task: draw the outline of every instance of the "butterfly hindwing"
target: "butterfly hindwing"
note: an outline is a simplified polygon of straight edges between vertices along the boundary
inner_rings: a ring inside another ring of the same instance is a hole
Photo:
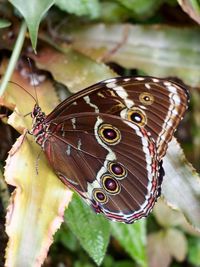
[[[159,185],[158,177],[160,173],[155,144],[147,134],[145,130],[128,121],[124,121],[119,117],[113,115],[89,113],[87,115],[83,114],[78,114],[59,123],[50,136],[45,142],[44,149],[51,165],[62,181],[69,186],[79,192],[94,209],[98,212],[102,212],[109,218],[129,223],[148,214],[152,207],[158,195]]]

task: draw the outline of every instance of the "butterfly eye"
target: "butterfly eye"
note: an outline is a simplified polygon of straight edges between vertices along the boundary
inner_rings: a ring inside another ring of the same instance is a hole
[[[139,96],[139,99],[142,104],[147,105],[151,105],[154,101],[154,96],[151,94],[147,92],[143,92],[145,93],[141,93]]]
[[[99,135],[103,142],[108,143],[106,144],[114,145],[118,143],[120,141],[121,137],[120,131],[115,127],[111,126],[113,125],[107,124],[103,124],[99,127],[98,131]]]
[[[93,192],[93,196],[96,201],[103,204],[107,203],[108,199],[108,198],[104,192],[102,190],[98,189],[94,189]]]
[[[142,126],[146,125],[147,121],[146,115],[145,114],[141,109],[137,108],[133,109],[131,109],[129,110],[127,115],[127,119],[140,126]]]
[[[127,172],[120,164],[111,162],[111,163],[108,164],[108,168],[109,172],[115,176],[116,178],[120,179],[124,178],[127,174]]]
[[[108,175],[104,175],[101,179],[102,179],[102,183],[103,187],[108,193],[112,194],[116,194],[120,192],[120,188],[119,184],[116,179],[115,180],[112,176]]]

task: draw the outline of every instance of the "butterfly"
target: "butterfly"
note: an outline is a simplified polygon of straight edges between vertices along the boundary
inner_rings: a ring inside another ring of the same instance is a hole
[[[188,106],[189,96],[187,90],[182,86],[172,81],[150,77],[118,77],[116,78],[108,79],[93,85],[75,94],[59,104],[49,115],[45,115],[37,103],[36,103],[32,112],[33,124],[30,133],[35,137],[35,141],[41,146],[52,168],[63,183],[80,194],[87,203],[98,213],[102,213],[109,219],[120,222],[131,223],[149,214],[161,192],[161,186],[164,174],[162,159],[166,152],[169,143]]]

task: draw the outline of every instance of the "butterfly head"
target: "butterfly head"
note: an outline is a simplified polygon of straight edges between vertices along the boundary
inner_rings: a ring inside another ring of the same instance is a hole
[[[34,107],[34,108],[31,114],[31,116],[33,119],[39,116],[40,114],[41,113],[42,113],[41,109],[36,103]]]

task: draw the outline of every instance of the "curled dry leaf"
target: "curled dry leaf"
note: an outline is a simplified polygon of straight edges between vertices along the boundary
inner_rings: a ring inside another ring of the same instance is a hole
[[[9,154],[6,164],[5,171],[6,182],[16,187],[12,195],[8,209],[6,224],[6,231],[9,237],[9,240],[6,252],[6,266],[40,266],[46,257],[49,247],[53,240],[52,236],[59,227],[63,219],[64,210],[66,206],[71,200],[72,192],[62,185],[62,184],[53,173],[50,169],[44,157],[35,142],[27,137],[25,132],[16,142]],[[38,174],[36,167],[36,162],[39,154],[40,158],[38,162]]]
[[[5,171],[5,176],[7,183],[16,187],[12,195],[7,216],[6,228],[9,238],[6,254],[6,266],[41,266],[46,256],[49,247],[53,239],[53,235],[60,225],[63,220],[64,212],[65,208],[71,200],[72,192],[62,184],[52,171],[39,147],[35,142],[32,137],[24,133],[16,142],[9,154],[6,164]],[[30,78],[24,67],[17,69],[11,79],[19,85],[10,83],[5,94],[1,99],[1,104],[15,110],[9,119],[9,123],[20,132],[27,128],[30,129],[31,125],[31,120],[30,116],[23,117],[33,109],[34,102],[29,93],[34,96],[34,89],[30,82]],[[49,80],[44,79],[36,89],[40,105],[48,112],[58,103],[58,100],[54,88]],[[4,61],[2,69],[7,66]],[[21,85],[27,92],[20,87]]]

